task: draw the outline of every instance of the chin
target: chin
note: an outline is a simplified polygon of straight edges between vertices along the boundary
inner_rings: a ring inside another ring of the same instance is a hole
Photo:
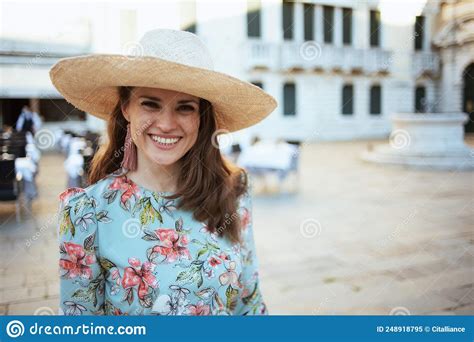
[[[156,164],[162,166],[169,166],[174,164],[181,158],[179,158],[176,156],[159,156],[153,155],[155,156],[151,156],[150,160],[151,160]]]

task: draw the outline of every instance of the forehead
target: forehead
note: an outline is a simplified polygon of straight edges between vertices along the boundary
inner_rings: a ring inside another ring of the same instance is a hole
[[[142,87],[133,87],[133,92],[136,97],[146,97],[146,96],[159,98],[163,100],[170,100],[174,99],[178,101],[179,100],[199,100],[199,97],[188,94],[167,89],[156,88]]]

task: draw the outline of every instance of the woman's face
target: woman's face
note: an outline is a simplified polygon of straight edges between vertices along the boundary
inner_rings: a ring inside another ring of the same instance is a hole
[[[131,125],[132,138],[137,147],[138,153],[143,153],[148,160],[163,166],[168,166],[174,164],[184,156],[196,142],[198,135],[200,121],[199,106],[199,98],[191,95],[170,90],[154,88],[137,87],[132,89],[128,105],[122,108],[122,112]]]

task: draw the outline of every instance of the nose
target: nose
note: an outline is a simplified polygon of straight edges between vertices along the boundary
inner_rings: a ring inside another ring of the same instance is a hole
[[[177,126],[176,117],[173,108],[170,106],[164,106],[164,107],[157,117],[156,123],[160,130],[164,133],[173,131]]]

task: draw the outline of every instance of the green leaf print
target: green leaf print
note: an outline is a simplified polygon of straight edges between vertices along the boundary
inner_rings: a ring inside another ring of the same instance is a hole
[[[258,290],[258,283],[255,283],[253,291],[247,296],[243,298],[242,297],[242,302],[246,305],[247,305],[253,301],[257,297],[258,293],[257,288]]]
[[[107,223],[113,222],[112,221],[112,219],[111,219],[107,216],[108,212],[109,211],[103,210],[96,214],[96,220],[100,222]]]
[[[148,294],[142,299],[140,297],[139,300],[141,306],[146,308],[150,308],[152,307],[154,302],[153,299],[153,292]]]
[[[95,240],[96,234],[96,232],[94,232],[94,233],[88,236],[84,241],[84,249],[89,252],[94,252],[94,247],[93,245]]]
[[[72,297],[85,302],[92,302],[94,308],[97,304],[98,300],[97,295],[97,291],[103,281],[103,277],[99,276],[91,281],[88,286],[87,289],[79,289],[74,292],[72,296]]]
[[[210,254],[211,252],[218,253],[219,253],[220,249],[219,246],[216,245],[207,241],[206,242],[202,242],[196,239],[192,239],[191,242],[199,245],[202,246],[200,250],[198,251],[197,258],[198,259],[203,255],[207,253]]]
[[[89,207],[90,207],[94,208],[95,206],[94,205],[95,203],[93,198],[88,198],[85,196],[80,199],[79,199],[74,208],[74,214],[78,215],[79,210],[83,211],[85,209]]]
[[[71,234],[73,238],[75,234],[75,228],[72,222],[70,214],[71,206],[65,206],[62,212],[62,216],[60,226],[60,230],[59,228],[60,235],[64,235],[65,234],[69,231],[71,231]]]
[[[157,193],[153,192],[152,195],[157,203],[159,202],[160,198],[160,197]]]
[[[182,285],[194,283],[197,284],[198,289],[203,283],[202,269],[204,262],[205,261],[196,260],[191,263],[191,264],[188,268],[188,269],[179,273],[176,279],[179,285]]]
[[[231,311],[233,311],[235,308],[237,304],[237,300],[239,292],[238,289],[234,289],[231,285],[229,285],[226,291],[226,297],[227,301],[226,304],[226,308]]]
[[[183,220],[181,216],[178,220],[176,220],[175,224],[175,228],[177,232],[182,232],[183,226]]]
[[[102,268],[103,269],[107,272],[109,272],[111,268],[116,267],[116,266],[113,262],[106,258],[101,258],[100,257],[99,262]]]
[[[159,241],[159,239],[156,235],[155,232],[144,229],[143,231],[144,235],[143,237],[142,235],[142,239],[146,241]]]
[[[85,302],[91,302],[92,298],[92,295],[89,289],[78,289],[73,293],[72,297],[80,301]]]
[[[151,223],[153,223],[155,219],[158,219],[160,223],[163,223],[162,215],[152,205],[150,197],[144,197],[139,200],[133,208],[132,213],[134,215],[137,210],[141,210],[140,211],[139,219],[142,226],[146,226]]]
[[[209,251],[208,250],[207,248],[203,248],[199,250],[197,255],[197,259],[198,258]]]
[[[118,190],[110,190],[112,191],[107,191],[103,194],[103,198],[107,200],[107,204],[111,204],[114,200],[115,199],[118,192]]]
[[[127,289],[126,289],[123,298],[122,296],[122,301],[127,301],[130,306],[133,302],[134,297],[133,288],[131,287]]]

